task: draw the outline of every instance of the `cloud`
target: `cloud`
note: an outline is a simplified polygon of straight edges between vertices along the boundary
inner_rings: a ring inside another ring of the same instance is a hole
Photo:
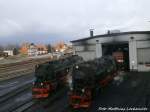
[[[121,31],[138,30],[150,30],[150,23],[147,22],[150,20],[150,14],[146,11],[149,11],[150,9],[149,5],[150,1],[146,0],[88,0],[1,0],[0,3],[0,43],[19,42],[27,41],[36,42],[47,42],[52,41],[63,40],[63,39],[67,41],[87,36],[89,35],[89,28],[95,28],[95,34],[99,34],[107,32],[105,30],[120,29]]]
[[[22,32],[24,30],[22,28],[19,24],[12,20],[8,19],[3,19],[5,20],[0,21],[0,37],[4,36],[8,36],[13,35],[18,32]]]

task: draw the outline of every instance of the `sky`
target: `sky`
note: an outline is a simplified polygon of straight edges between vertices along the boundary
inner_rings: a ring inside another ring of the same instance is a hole
[[[150,9],[149,4],[150,4],[150,0],[0,0],[0,44],[8,44],[28,42],[39,43],[54,43],[59,41],[63,41],[67,42],[81,38],[89,36],[89,29],[94,29],[94,35],[103,34],[107,32],[107,30],[133,31],[141,31],[150,30],[150,12],[149,14]]]

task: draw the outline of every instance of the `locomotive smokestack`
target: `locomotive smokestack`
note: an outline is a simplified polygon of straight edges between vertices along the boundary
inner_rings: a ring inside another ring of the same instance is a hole
[[[95,29],[90,29],[90,37],[93,37],[93,30]]]

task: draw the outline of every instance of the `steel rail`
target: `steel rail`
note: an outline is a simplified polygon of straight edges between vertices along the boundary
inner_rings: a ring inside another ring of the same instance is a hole
[[[0,104],[5,102],[9,99],[27,90],[30,88],[31,88],[32,83],[29,83],[25,84],[17,88],[12,90],[13,91],[10,91],[7,93],[1,96],[0,97]]]

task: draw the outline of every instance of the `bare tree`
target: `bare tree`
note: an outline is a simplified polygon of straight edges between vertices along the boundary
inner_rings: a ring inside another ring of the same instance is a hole
[[[51,53],[52,52],[52,48],[51,44],[49,44],[47,45],[48,53]]]

